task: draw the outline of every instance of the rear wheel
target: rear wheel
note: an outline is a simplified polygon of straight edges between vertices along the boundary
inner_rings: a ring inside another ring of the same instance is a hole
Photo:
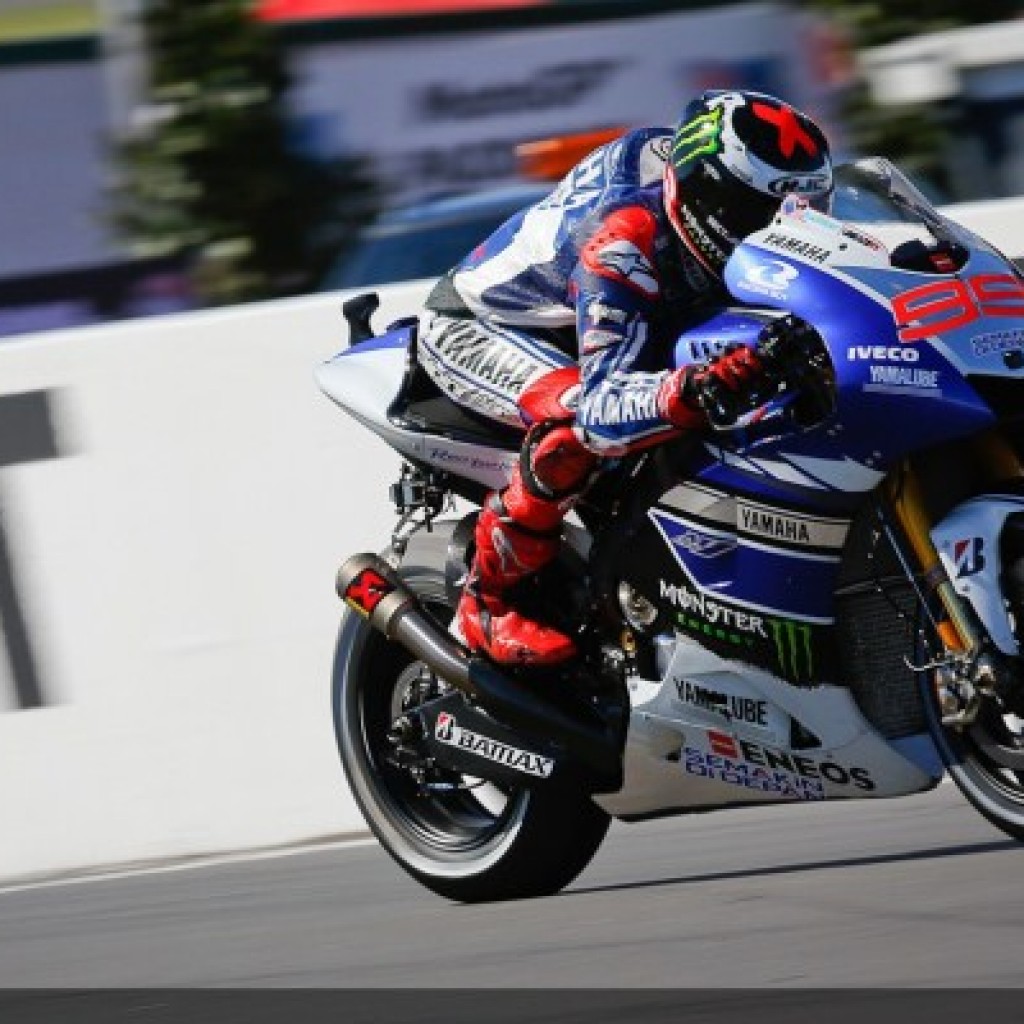
[[[341,759],[352,791],[373,833],[402,868],[432,891],[456,901],[475,902],[549,895],[563,888],[589,863],[608,829],[610,818],[583,792],[499,787],[481,780],[442,771],[405,757],[394,739],[397,720],[446,688],[423,665],[350,611],[341,627],[332,680],[334,722]],[[445,590],[443,568],[446,547],[444,535],[415,535],[398,572],[440,623],[449,622],[454,610]]]

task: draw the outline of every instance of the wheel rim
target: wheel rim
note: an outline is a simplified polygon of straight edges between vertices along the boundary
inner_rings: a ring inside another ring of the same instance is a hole
[[[966,756],[997,785],[1001,788],[1005,795],[1019,803],[1024,804],[1024,784],[1021,777],[1024,772],[1024,731],[1020,719],[1013,715],[1003,715],[993,699],[985,699],[976,720],[964,731],[963,742]]]
[[[1024,809],[1024,722],[1015,715],[1004,713],[994,698],[987,697],[982,700],[976,719],[967,727],[959,729],[948,726],[940,726],[947,753],[947,767],[955,774],[972,776],[981,784],[991,787],[1005,800]],[[932,713],[938,719],[937,705],[933,694]]]
[[[357,715],[366,767],[372,778],[371,788],[392,826],[410,843],[434,860],[478,859],[488,848],[501,844],[518,826],[525,813],[529,798],[527,790],[502,790],[492,784],[452,773],[438,773],[426,787],[407,767],[394,764],[394,747],[386,737],[398,716],[415,709],[417,702],[410,694],[424,667],[376,633],[367,641],[375,646],[366,663],[373,668],[358,689]],[[440,622],[451,618],[451,610],[431,603],[429,610]]]

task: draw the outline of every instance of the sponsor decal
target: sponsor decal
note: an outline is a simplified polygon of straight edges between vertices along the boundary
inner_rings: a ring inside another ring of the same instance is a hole
[[[982,356],[1024,350],[1024,329],[1011,329],[1006,331],[991,332],[975,336],[971,339],[971,346],[975,355]]]
[[[365,617],[369,617],[377,606],[394,588],[388,581],[375,570],[370,567],[361,571],[348,585],[345,591],[344,598],[345,602],[354,610]]]
[[[780,207],[780,212],[787,216],[797,217],[802,219],[807,212],[811,210],[809,202],[805,197],[798,195],[787,195],[784,199]]]
[[[744,276],[743,284],[748,290],[767,295],[775,299],[781,299],[785,297],[789,286],[799,275],[799,271],[791,265],[781,261],[773,260],[749,268]]]
[[[496,347],[492,339],[477,332],[471,323],[452,323],[430,342],[441,358],[437,361],[445,369],[454,369],[492,385],[507,393],[519,394],[539,368],[537,361],[509,346]],[[422,346],[423,353],[428,355],[426,346]]]
[[[679,629],[691,635],[698,635],[702,638],[712,638],[734,646],[752,648],[755,642],[754,635],[741,633],[719,626],[714,626],[691,615],[676,611],[675,616],[675,622]]]
[[[812,630],[809,624],[786,619],[768,618],[766,624],[771,634],[778,669],[784,677],[796,683],[812,681],[814,676],[814,655]]]
[[[700,156],[717,154],[722,151],[722,126],[723,107],[716,107],[706,113],[696,116],[678,129],[673,140],[671,155],[674,166],[681,170],[688,163]]]
[[[606,390],[599,394],[596,399],[588,403],[582,418],[587,426],[612,426],[621,424],[653,421],[658,422],[660,418],[657,405],[657,390],[653,388],[633,387]]]
[[[581,342],[583,354],[589,354],[606,348],[624,341],[622,334],[613,331],[591,328],[583,333]]]
[[[740,778],[735,784],[748,785],[747,778],[763,784],[748,787],[779,791],[764,784],[770,782],[773,786],[788,783],[799,793],[805,791],[821,795],[809,798],[824,798],[824,781],[839,786],[849,786],[867,792],[875,791],[876,785],[868,770],[861,767],[845,765],[830,759],[821,760],[807,755],[777,749],[752,741],[738,738],[710,729],[707,734],[711,755],[701,755],[704,765],[715,768],[718,774],[711,776],[727,782],[732,779],[722,777],[727,774]],[[743,766],[754,770],[746,773],[742,771]],[[803,782],[813,783],[806,791]],[[775,772],[779,773],[785,778],[775,779]]]
[[[954,541],[953,548],[953,561],[956,572],[956,578],[961,579],[978,574],[985,568],[986,562],[984,554],[984,540],[980,536]]]
[[[767,701],[753,698],[727,694],[681,679],[675,679],[675,685],[681,702],[716,713],[729,720],[763,727],[767,727]]]
[[[695,362],[705,362],[720,355],[724,354],[730,345],[730,342],[721,340],[686,341],[686,349],[691,360]]]
[[[588,305],[586,312],[588,318],[597,324],[607,323],[621,325],[625,324],[628,316],[627,311],[605,304],[599,300],[595,300]]]
[[[920,361],[920,353],[918,349],[911,347],[875,345],[855,345],[847,348],[847,358],[851,361],[869,361],[881,363],[886,361],[907,363]]]
[[[739,524],[741,532],[757,537],[808,547],[837,549],[841,547],[845,539],[849,524],[847,520],[835,519],[819,519],[766,507],[739,502],[738,507]]]
[[[498,741],[460,726],[454,716],[448,712],[440,712],[436,721],[434,733],[436,739],[443,744],[461,749],[514,770],[537,777],[548,778],[554,770],[554,760]]]
[[[672,140],[671,136],[665,135],[654,140],[648,144],[653,154],[660,162],[665,163],[669,158],[671,152]]]
[[[415,97],[418,116],[426,121],[467,120],[523,112],[533,112],[573,106],[588,94],[606,82],[619,67],[620,62],[611,60],[590,60],[553,65],[540,68],[529,77],[517,81],[489,82],[477,87],[462,86],[448,81],[424,87]]]
[[[784,771],[749,765],[724,753],[707,753],[689,746],[684,746],[682,753],[684,770],[689,774],[697,777],[715,780],[739,787],[794,800],[826,800],[824,784],[820,781],[805,779]]]
[[[433,464],[443,464],[462,471],[473,470],[478,470],[507,473],[515,459],[505,459],[458,453],[439,446],[433,446],[426,452],[426,459]]]
[[[733,631],[767,637],[764,618],[729,605],[683,586],[668,583],[664,580],[659,580],[661,600],[667,600],[677,608],[699,619],[702,625],[712,627],[710,631],[717,627]]]
[[[844,225],[839,221],[813,208],[805,197],[797,195],[786,195],[780,207],[780,213],[834,234],[842,233]]]
[[[708,559],[715,558],[735,550],[737,543],[735,537],[715,537],[700,533],[694,530],[687,530],[679,535],[672,538],[672,544],[677,547],[692,554],[697,558]]]
[[[939,387],[940,373],[936,370],[912,369],[889,365],[870,365],[869,370],[870,382],[864,385],[864,390],[870,392],[928,393],[932,397],[941,397],[942,392]]]
[[[825,262],[833,255],[830,250],[807,241],[778,231],[770,231],[765,236],[765,243],[787,252],[813,261],[820,264]]]
[[[784,104],[778,105],[756,102],[752,102],[751,108],[756,117],[776,126],[779,147],[784,157],[790,158],[798,146],[811,158],[818,154],[818,145],[800,122],[792,108]]]
[[[822,173],[811,173],[809,174],[794,174],[776,178],[768,183],[768,190],[776,195],[785,195],[789,193],[818,193],[828,190],[831,180],[830,175]]]
[[[596,259],[600,264],[610,270],[625,283],[648,296],[656,296],[659,290],[659,283],[653,268],[644,254],[634,243],[621,239],[608,243],[597,252]]]
[[[688,207],[684,203],[680,203],[678,209],[685,231],[704,255],[717,263],[724,263],[727,257],[726,253],[709,234]]]
[[[788,516],[753,507],[740,506],[740,526],[746,532],[773,539],[780,539],[807,545],[812,543],[810,530],[807,522]]]
[[[979,274],[965,281],[958,278],[946,278],[916,287],[893,297],[891,305],[900,341],[908,344],[963,327],[983,317],[1024,317],[1024,280],[1008,274]]]
[[[841,230],[842,235],[863,246],[878,252],[887,252],[886,247],[882,242],[870,235],[860,230],[849,225],[842,225]]]

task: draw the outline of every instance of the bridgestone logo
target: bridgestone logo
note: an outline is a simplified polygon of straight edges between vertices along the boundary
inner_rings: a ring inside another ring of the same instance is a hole
[[[447,713],[440,713],[435,726],[435,738],[443,744],[461,749],[509,768],[536,777],[547,778],[552,774],[555,764],[553,759],[501,743],[486,736],[461,727],[453,716]]]

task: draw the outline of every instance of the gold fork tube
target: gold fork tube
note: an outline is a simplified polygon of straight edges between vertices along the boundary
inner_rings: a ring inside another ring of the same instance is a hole
[[[951,583],[945,573],[930,535],[931,522],[924,505],[920,485],[909,463],[888,482],[888,497],[898,522],[911,547],[918,567],[926,580],[937,581],[935,591],[949,619],[949,623],[940,624],[940,635],[946,649],[957,651],[974,651],[979,645],[980,639]]]
[[[935,591],[949,619],[948,623],[939,623],[939,630],[942,641],[949,650],[975,652],[980,647],[981,639],[970,613],[945,573],[931,538],[931,523],[917,476],[908,461],[888,482],[888,497],[903,532],[910,544],[918,565],[926,580],[936,580]],[[996,480],[1018,478],[1024,474],[1021,464],[1008,442],[994,431],[977,438],[973,453],[984,470],[986,478]]]

